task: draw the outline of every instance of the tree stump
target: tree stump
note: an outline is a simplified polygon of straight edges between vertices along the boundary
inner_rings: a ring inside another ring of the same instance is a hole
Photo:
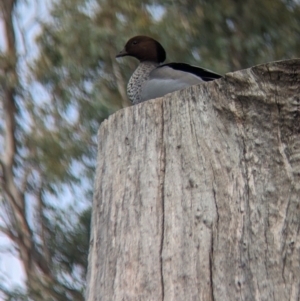
[[[229,74],[222,79],[188,88],[117,112],[102,124],[99,131],[99,145],[93,207],[92,227],[87,284],[86,301],[152,300],[177,301],[192,300],[214,301],[251,300],[300,300],[300,59],[296,59],[265,64]]]

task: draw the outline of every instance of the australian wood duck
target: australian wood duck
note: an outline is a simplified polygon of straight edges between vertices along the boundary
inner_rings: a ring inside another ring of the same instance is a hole
[[[223,77],[209,70],[183,63],[174,63],[162,64],[166,58],[166,52],[159,42],[150,37],[144,36],[135,36],[128,41],[123,49],[116,57],[132,56],[136,58],[141,62],[132,75],[128,83],[127,90],[129,98],[134,105],[144,101],[164,96],[164,95],[202,82],[214,80]]]

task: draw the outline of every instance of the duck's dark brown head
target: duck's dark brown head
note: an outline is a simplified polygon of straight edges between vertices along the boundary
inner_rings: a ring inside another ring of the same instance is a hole
[[[144,36],[135,36],[129,40],[126,44],[124,48],[116,57],[131,56],[137,58],[141,62],[149,61],[158,63],[162,63],[166,58],[166,54],[164,49],[160,43],[150,37]]]

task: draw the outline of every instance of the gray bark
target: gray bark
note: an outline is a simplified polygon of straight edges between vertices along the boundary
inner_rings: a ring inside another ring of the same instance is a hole
[[[99,131],[99,148],[93,208],[92,234],[90,246],[86,300],[206,300],[279,300],[299,300],[300,294],[300,59],[275,62],[228,74],[222,79],[193,87],[119,111],[102,124]]]

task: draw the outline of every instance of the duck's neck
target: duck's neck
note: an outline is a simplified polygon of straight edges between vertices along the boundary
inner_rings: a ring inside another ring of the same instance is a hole
[[[145,82],[149,79],[149,75],[152,70],[156,68],[159,64],[154,62],[147,62],[147,61],[139,64],[139,65],[132,75],[128,83],[127,88],[128,97],[133,104],[136,104],[140,102],[142,89]]]

